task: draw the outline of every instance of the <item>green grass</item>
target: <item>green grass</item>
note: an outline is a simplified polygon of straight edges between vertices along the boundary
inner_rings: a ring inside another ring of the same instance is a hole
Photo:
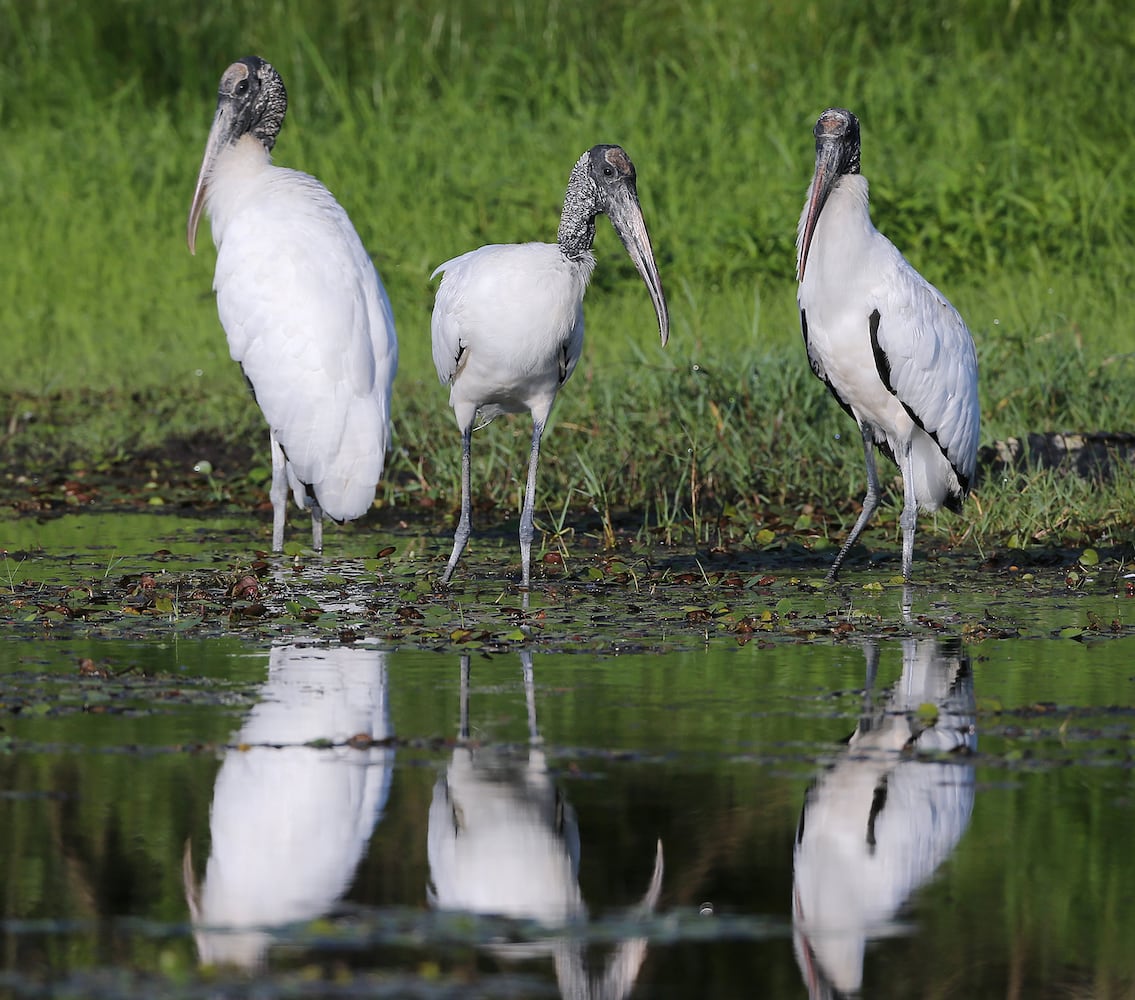
[[[975,334],[982,368],[983,443],[1040,430],[1135,430],[1131,288],[1135,282],[1135,120],[1125,114],[1135,37],[1119,2],[887,4],[750,2],[435,4],[236,0],[221,7],[76,0],[0,1],[0,160],[1,338],[5,351],[4,447],[11,461],[65,455],[95,461],[201,435],[242,442],[264,431],[223,341],[210,290],[213,255],[208,239],[195,259],[185,249],[184,222],[221,72],[234,57],[257,51],[281,69],[292,101],[275,160],[318,175],[350,212],[383,277],[396,309],[402,360],[394,401],[397,435],[384,502],[456,501],[459,439],[429,358],[430,273],[437,263],[482,243],[553,238],[567,172],[583,148],[616,140],[630,151],[673,314],[671,347],[659,351],[649,300],[608,225],[601,224],[584,359],[558,405],[541,472],[543,524],[566,523],[564,501],[685,527],[706,542],[722,517],[757,531],[772,511],[813,502],[823,531],[843,531],[864,488],[858,434],[808,370],[799,341],[793,283],[795,226],[812,167],[811,125],[824,106],[843,103],[860,114],[875,222],[962,311]],[[936,532],[989,544],[1040,540],[1029,526],[1070,507],[1072,537],[1131,541],[1135,512],[1129,481],[1101,487],[1031,473],[986,479],[964,518],[941,517]],[[513,418],[476,435],[474,479],[482,502],[515,509],[530,427]]]

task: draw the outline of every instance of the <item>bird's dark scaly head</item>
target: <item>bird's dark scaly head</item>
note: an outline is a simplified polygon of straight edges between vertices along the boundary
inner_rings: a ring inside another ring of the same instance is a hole
[[[187,240],[191,253],[195,251],[196,234],[210,174],[220,153],[246,135],[252,135],[270,153],[281,129],[287,107],[287,94],[281,77],[271,64],[256,56],[250,56],[234,63],[226,69],[220,80],[216,110],[198,177],[188,219]]]
[[[858,118],[849,109],[829,108],[819,118],[814,129],[816,144],[815,168],[806,218],[798,243],[798,282],[803,280],[808,255],[815,227],[825,203],[834,185],[842,176],[860,173],[860,130]]]
[[[637,179],[635,167],[625,150],[616,145],[596,145],[581,157],[573,171],[565,201],[564,221],[561,225],[561,246],[565,243],[565,226],[573,209],[577,221],[587,220],[589,227],[587,249],[594,234],[594,216],[600,213],[607,214],[647,288],[657,315],[662,344],[667,344],[669,333],[669,319],[668,310],[651,243],[637,194]]]

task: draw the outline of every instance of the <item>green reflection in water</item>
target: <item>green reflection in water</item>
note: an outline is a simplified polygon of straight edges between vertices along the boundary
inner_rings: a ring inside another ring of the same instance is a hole
[[[665,847],[665,870],[657,920],[711,903],[723,932],[704,921],[674,937],[673,925],[647,924],[652,941],[638,978],[639,995],[717,995],[752,987],[803,996],[803,980],[791,947],[793,841],[809,785],[841,754],[862,713],[866,657],[859,645],[779,645],[764,649],[752,644],[692,652],[608,657],[538,654],[533,657],[534,700],[549,778],[578,818],[578,891],[592,918],[618,913],[641,900],[659,838]],[[76,639],[0,642],[0,679],[4,708],[0,841],[6,969],[29,979],[113,967],[163,976],[193,976],[197,961],[182,878],[183,846],[191,839],[199,879],[210,855],[210,816],[221,759],[270,680],[268,648],[226,639],[138,643]],[[1007,983],[1098,983],[1113,989],[1130,983],[1135,873],[1128,863],[1133,800],[1132,638],[1096,642],[1003,640],[969,645],[977,704],[976,799],[968,828],[932,878],[898,915],[911,921],[906,933],[872,942],[864,964],[864,989],[875,996],[910,996],[935,983],[942,991],[1003,997]],[[360,977],[386,962],[414,977],[423,958],[438,962],[441,976],[493,977],[518,965],[466,946],[404,945],[407,919],[427,942],[436,919],[427,906],[427,827],[438,774],[451,760],[460,717],[461,663],[455,655],[400,650],[384,656],[390,726],[397,740],[388,799],[346,892],[353,919],[313,925],[322,946],[300,931],[297,945],[269,952],[269,968],[280,982],[337,954]],[[516,761],[529,759],[529,718],[520,659],[473,656],[469,676],[470,739]],[[903,655],[898,641],[880,642],[877,694],[900,679]],[[730,918],[771,920],[745,949],[729,943]],[[554,970],[546,956],[518,967],[550,984]],[[373,943],[361,952],[342,943],[345,927]],[[108,676],[80,674],[85,659]],[[299,751],[316,758],[338,751],[317,747]]]

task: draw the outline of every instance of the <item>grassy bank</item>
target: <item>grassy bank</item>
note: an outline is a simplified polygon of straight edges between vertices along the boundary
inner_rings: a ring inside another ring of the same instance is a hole
[[[578,152],[597,141],[618,141],[630,150],[673,313],[673,339],[665,353],[657,349],[648,298],[607,224],[601,224],[584,359],[559,404],[540,483],[545,526],[553,527],[565,505],[627,511],[697,532],[731,511],[748,526],[813,501],[840,531],[864,487],[856,432],[806,368],[794,311],[794,230],[812,165],[811,125],[824,106],[843,103],[860,113],[875,220],[969,319],[982,361],[983,444],[1046,430],[1135,430],[1132,360],[1135,127],[1124,113],[1134,43],[1118,3],[928,3],[899,11],[855,3],[513,4],[232,3],[222,8],[53,0],[35,6],[0,0],[0,29],[13,41],[0,52],[0,246],[0,337],[6,353],[4,448],[9,468],[34,473],[36,463],[112,462],[174,440],[226,443],[267,437],[224,343],[211,295],[212,247],[188,256],[183,226],[221,71],[233,58],[255,50],[280,68],[292,100],[275,161],[317,174],[349,210],[388,287],[397,317],[403,358],[395,393],[396,449],[382,499],[389,504],[456,503],[458,438],[429,356],[430,272],[438,262],[481,243],[553,238],[566,175]],[[986,478],[965,518],[942,518],[940,530],[988,542],[1041,540],[1075,528],[1074,541],[1131,541],[1135,516],[1129,479],[1105,489],[1033,472]],[[483,503],[514,509],[529,433],[524,420],[499,421],[475,439],[475,479]]]

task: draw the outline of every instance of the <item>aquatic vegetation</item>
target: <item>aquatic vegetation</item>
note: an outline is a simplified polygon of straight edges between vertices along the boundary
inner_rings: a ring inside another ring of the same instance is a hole
[[[124,474],[102,497],[149,489],[153,499],[211,509],[220,492],[238,509],[262,502],[266,469],[249,470],[260,419],[218,332],[204,262],[186,254],[179,230],[221,66],[254,47],[286,70],[294,112],[276,159],[319,175],[356,220],[406,331],[393,401],[395,438],[380,506],[450,518],[459,503],[459,473],[442,389],[433,376],[427,332],[433,267],[462,249],[494,241],[545,238],[558,213],[562,179],[546,170],[599,141],[620,141],[652,181],[642,195],[674,316],[666,355],[641,350],[654,319],[611,232],[597,233],[597,288],[586,309],[590,336],[572,388],[554,412],[536,507],[539,527],[555,535],[637,529],[685,546],[810,517],[815,537],[836,541],[855,521],[862,451],[843,415],[809,375],[799,336],[793,276],[795,224],[814,155],[806,126],[836,98],[869,123],[873,218],[964,315],[978,342],[984,446],[1047,431],[1135,431],[1130,343],[1134,189],[1118,182],[1134,147],[1124,88],[1129,57],[1114,2],[1042,7],[934,3],[885,12],[842,1],[803,12],[779,0],[755,3],[513,7],[278,3],[270,20],[247,0],[190,19],[172,8],[54,0],[28,8],[9,2],[0,14],[15,43],[0,52],[5,150],[0,162],[0,238],[10,257],[0,277],[0,331],[7,346],[0,504],[82,506],[98,469]],[[920,526],[918,545],[1043,546],[1065,529],[1073,543],[1119,544],[1133,536],[1132,476],[1102,485],[1050,479],[984,462],[968,513]],[[495,422],[474,443],[475,508],[518,509],[527,433],[519,421]],[[215,490],[177,490],[200,460],[213,463]],[[894,508],[886,499],[867,545],[875,550],[895,528]],[[1044,131],[1035,128],[1036,80],[1044,79]],[[572,509],[545,515],[549,498],[572,498]],[[820,18],[841,25],[837,45]]]

